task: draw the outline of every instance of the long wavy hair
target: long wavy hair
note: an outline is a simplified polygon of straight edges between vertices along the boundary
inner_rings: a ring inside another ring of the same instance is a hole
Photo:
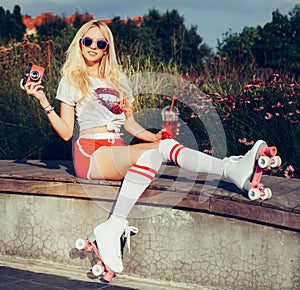
[[[118,63],[115,50],[113,36],[111,31],[107,25],[99,20],[93,19],[84,24],[77,32],[66,52],[66,60],[62,68],[62,74],[71,85],[81,91],[83,97],[80,102],[84,101],[91,93],[89,89],[91,85],[85,60],[82,54],[80,41],[91,27],[98,27],[108,43],[108,47],[99,64],[99,77],[103,78],[107,84],[111,85],[114,88],[119,91],[121,105],[127,114],[131,114],[132,110],[132,106],[128,100],[129,95],[131,90],[128,84],[124,79],[126,77]]]

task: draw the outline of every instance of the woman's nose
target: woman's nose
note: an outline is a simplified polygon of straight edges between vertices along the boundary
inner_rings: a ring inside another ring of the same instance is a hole
[[[93,41],[91,45],[92,48],[95,49],[97,48],[97,42],[95,41]]]

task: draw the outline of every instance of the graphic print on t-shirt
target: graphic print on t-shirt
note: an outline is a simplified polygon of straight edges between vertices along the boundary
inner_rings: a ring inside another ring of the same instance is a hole
[[[114,114],[118,115],[122,113],[123,111],[121,107],[120,106],[119,92],[116,90],[112,88],[99,88],[94,90],[94,96],[97,100],[98,103],[104,106]]]

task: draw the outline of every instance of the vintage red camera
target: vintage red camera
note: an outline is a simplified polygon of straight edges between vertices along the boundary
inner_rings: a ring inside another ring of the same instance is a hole
[[[24,74],[24,75],[22,83],[23,87],[26,83],[31,82],[38,82],[38,81],[42,80],[43,77],[45,72],[45,68],[35,65],[34,64],[30,63],[27,68]]]

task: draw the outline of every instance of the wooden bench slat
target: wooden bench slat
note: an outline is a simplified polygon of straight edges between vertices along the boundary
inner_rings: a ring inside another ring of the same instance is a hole
[[[178,207],[182,209],[203,211],[233,217],[299,230],[300,208],[300,179],[288,179],[265,175],[262,182],[273,190],[273,197],[269,200],[250,201],[247,197],[247,193],[244,193],[227,179],[207,174],[189,174],[175,166],[164,166],[157,176],[140,198],[138,203],[156,206]],[[97,180],[82,180],[77,178],[74,172],[73,162],[69,160],[53,160],[49,161],[31,160],[20,161],[10,160],[0,160],[0,191],[6,193],[48,195],[90,199],[96,199],[112,201],[116,200],[121,181]]]

